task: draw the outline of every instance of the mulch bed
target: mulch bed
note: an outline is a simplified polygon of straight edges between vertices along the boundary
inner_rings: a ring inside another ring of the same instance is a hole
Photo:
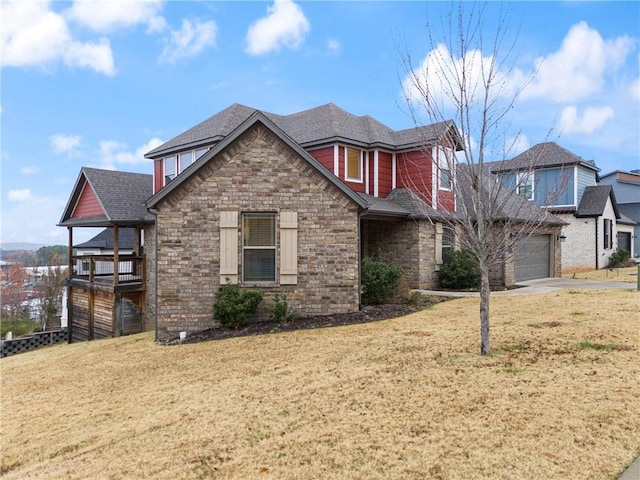
[[[205,341],[220,340],[230,338],[307,329],[313,329],[358,324],[393,318],[409,314],[426,308],[428,304],[416,305],[404,303],[363,306],[358,312],[320,316],[313,316],[299,317],[290,322],[281,324],[273,320],[262,321],[251,323],[244,327],[237,329],[229,329],[221,327],[210,329],[195,333],[189,334],[183,342],[176,340],[169,344],[190,343],[197,343]]]

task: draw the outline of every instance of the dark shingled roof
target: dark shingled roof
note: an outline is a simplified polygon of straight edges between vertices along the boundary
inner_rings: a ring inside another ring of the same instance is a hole
[[[83,167],[76,182],[74,189],[58,226],[95,226],[130,225],[154,222],[154,216],[148,212],[145,206],[145,201],[152,196],[153,179],[152,175],[98,169]],[[105,214],[94,217],[75,218],[71,217],[85,185],[89,185],[93,190]]]
[[[599,185],[595,186],[590,186],[586,187],[576,213],[576,217],[597,217],[603,215],[607,202],[610,198],[617,219],[619,219],[620,215],[614,193],[611,185]]]
[[[488,170],[488,165],[484,164],[483,169],[484,174],[479,176],[485,197],[493,200],[493,211],[491,215],[495,220],[500,221],[514,220],[524,222],[531,222],[535,224],[558,225],[566,225],[567,223],[547,210],[538,206],[510,189],[500,187],[494,176]],[[462,200],[467,212],[474,212],[472,194],[473,190],[469,184],[472,176],[470,169],[477,168],[477,164],[473,166],[459,164],[459,173],[458,177],[464,197]]]
[[[110,227],[105,229],[95,236],[86,242],[74,246],[74,248],[94,248],[106,250],[113,250],[114,246],[114,237],[113,228]],[[134,243],[134,235],[135,229],[133,228],[123,227],[125,228],[119,228],[118,233],[118,237],[119,249],[128,250],[132,250]]]
[[[553,142],[547,142],[535,145],[512,159],[500,162],[491,162],[486,165],[490,165],[493,173],[509,171],[538,169],[546,167],[551,167],[575,165],[579,165],[597,172],[601,170],[591,161],[586,161],[573,153]]]
[[[624,204],[618,204],[619,212],[620,210],[621,215],[625,216],[631,220],[635,223],[640,223],[640,203],[628,203]]]
[[[459,134],[452,120],[417,128],[395,131],[370,116],[356,116],[330,103],[325,105],[289,115],[278,115],[267,112],[260,112],[302,147],[307,148],[337,142],[344,142],[369,148],[381,147],[391,150],[399,150],[416,147],[426,143],[434,142],[451,132],[455,140],[460,142]],[[149,152],[145,156],[149,158],[155,158],[180,151],[218,142],[229,134],[258,110],[236,103],[209,118]]]

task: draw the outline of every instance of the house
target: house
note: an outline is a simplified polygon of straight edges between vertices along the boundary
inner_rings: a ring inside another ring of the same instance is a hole
[[[95,261],[99,261],[101,257],[105,258],[97,268],[101,269],[103,274],[113,274],[114,237],[113,226],[103,230],[89,240],[80,244],[75,245],[73,249],[75,257],[89,257],[85,260],[81,259],[76,260],[74,267],[74,271],[82,275],[88,275],[91,260]],[[132,255],[134,252],[134,241],[135,229],[128,227],[119,228],[118,245],[120,255]],[[129,268],[129,265],[121,265],[120,271],[123,271],[122,267]],[[145,245],[143,239],[141,239],[141,246]]]
[[[640,257],[640,170],[633,170],[629,172],[616,170],[600,177],[600,184],[607,185],[611,185],[615,194],[619,210],[623,220],[619,222],[617,240],[619,249],[629,251],[632,257]]]
[[[599,170],[592,161],[587,161],[560,146],[553,141],[536,145],[510,160],[492,163],[492,170],[506,186],[538,206],[543,207],[567,223],[562,230],[561,242],[563,271],[575,271],[587,269],[608,267],[610,255],[617,250],[617,233],[622,219],[614,193],[610,186],[597,184]]]
[[[457,208],[452,188],[457,172],[449,170],[447,161],[463,146],[454,122],[443,122],[420,128],[395,131],[369,116],[355,116],[331,104],[289,115],[281,116],[234,104],[146,154],[153,163],[153,178],[138,178],[149,185],[145,199],[140,185],[135,197],[127,197],[128,210],[117,204],[138,179],[132,175],[83,168],[60,224],[69,228],[71,238],[73,226],[113,226],[115,237],[123,226],[133,227],[145,241],[143,255],[134,249],[134,261],[142,260],[144,279],[138,275],[124,279],[120,270],[107,277],[112,284],[99,290],[116,313],[101,323],[113,323],[112,335],[122,333],[123,320],[117,317],[119,294],[138,292],[139,326],[155,326],[158,340],[174,339],[181,332],[193,332],[212,327],[212,306],[219,287],[227,282],[262,291],[267,304],[276,294],[286,294],[290,303],[310,316],[355,311],[360,308],[360,260],[367,256],[386,258],[402,266],[408,287],[422,289],[436,286],[444,250],[456,247],[455,233],[446,226]],[[72,305],[96,325],[97,309],[92,315],[84,298],[101,283],[95,276],[71,279],[71,287],[78,293]],[[559,275],[557,245],[548,241],[547,275]],[[514,282],[517,259],[506,259],[499,281]],[[550,221],[548,239],[558,237],[561,223]],[[112,181],[121,185],[117,196],[107,186]],[[114,255],[114,265],[121,260]]]

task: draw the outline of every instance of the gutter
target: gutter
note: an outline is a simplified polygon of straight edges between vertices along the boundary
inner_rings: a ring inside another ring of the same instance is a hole
[[[147,210],[155,217],[154,228],[154,318],[154,342],[158,342],[158,291],[157,287],[158,281],[157,282],[158,276],[158,231],[157,214],[158,212],[155,208],[151,208]]]

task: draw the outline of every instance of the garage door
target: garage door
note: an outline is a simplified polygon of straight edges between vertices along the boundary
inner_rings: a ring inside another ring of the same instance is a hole
[[[550,235],[533,235],[519,242],[515,261],[516,281],[523,281],[549,277],[550,273]]]

